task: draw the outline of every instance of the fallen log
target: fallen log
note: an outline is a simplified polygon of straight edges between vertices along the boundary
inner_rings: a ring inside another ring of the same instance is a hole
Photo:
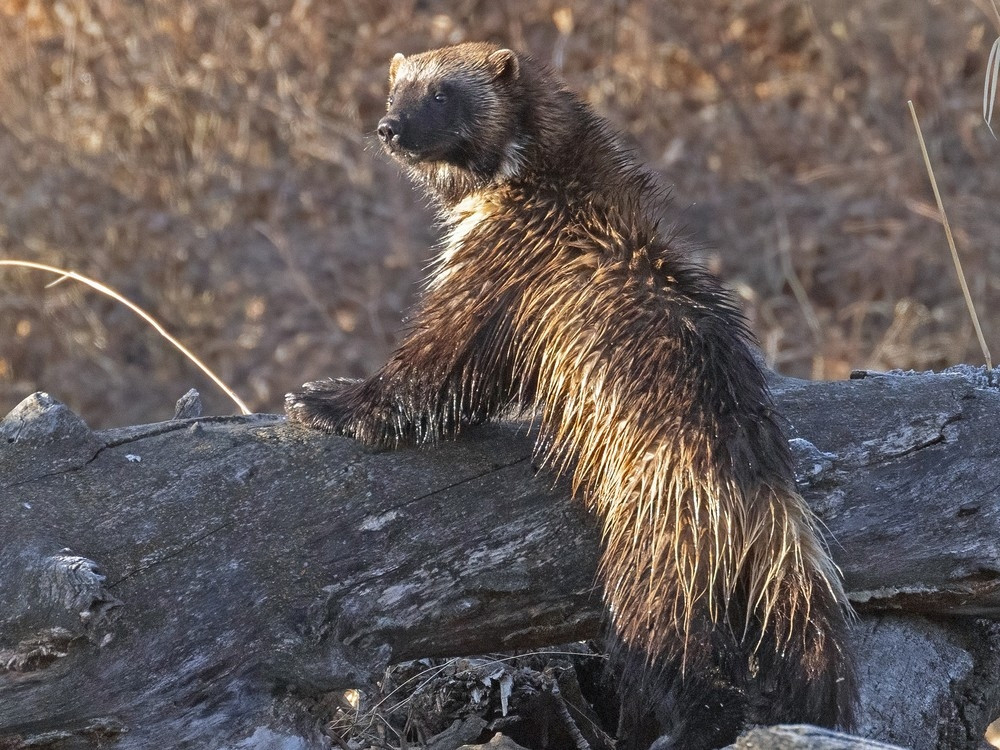
[[[468,429],[460,440],[430,449],[373,452],[350,440],[308,432],[269,415],[191,419],[95,432],[69,410],[44,394],[34,394],[0,423],[0,747],[324,748],[322,693],[367,684],[391,662],[426,656],[483,653],[555,644],[593,637],[600,622],[600,596],[593,586],[598,537],[594,523],[551,475],[536,475],[528,428],[510,423]],[[854,635],[861,658],[863,736],[912,748],[979,748],[984,728],[998,714],[1000,654],[1000,463],[993,443],[1000,396],[990,373],[967,368],[934,375],[873,375],[842,382],[774,381],[775,395],[790,424],[804,493],[831,532],[831,551],[843,570],[852,599],[864,613]]]

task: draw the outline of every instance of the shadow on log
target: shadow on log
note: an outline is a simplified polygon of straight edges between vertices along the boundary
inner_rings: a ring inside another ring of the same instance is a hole
[[[529,431],[522,424],[470,428],[461,440],[433,448],[374,453],[349,440],[308,432],[272,416],[208,418],[92,432],[79,417],[44,394],[34,394],[0,424],[0,748],[326,748],[317,696],[370,682],[391,662],[426,656],[483,653],[555,644],[592,637],[600,623],[600,592],[593,590],[598,530],[552,475],[535,476]],[[862,736],[913,748],[981,748],[983,732],[1000,704],[1000,523],[1000,464],[995,443],[1000,392],[982,370],[962,368],[936,375],[872,375],[844,382],[774,381],[775,396],[789,420],[804,493],[832,533],[831,549],[863,614],[855,630],[862,680]]]

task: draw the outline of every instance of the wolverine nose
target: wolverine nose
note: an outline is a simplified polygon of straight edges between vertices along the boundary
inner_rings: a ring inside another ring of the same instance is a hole
[[[398,140],[401,128],[401,122],[396,118],[387,116],[380,121],[377,128],[377,133],[382,142],[388,145]]]

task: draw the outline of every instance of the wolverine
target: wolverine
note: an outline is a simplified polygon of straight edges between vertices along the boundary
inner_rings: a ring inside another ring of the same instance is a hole
[[[445,233],[408,335],[381,370],[364,381],[328,380],[308,383],[285,398],[290,420],[382,447],[430,443],[456,434],[462,426],[521,411],[540,417],[536,453],[543,466],[571,475],[573,491],[601,519],[602,541],[599,575],[607,610],[608,647],[620,697],[619,748],[696,750],[725,746],[749,723],[801,722],[851,728],[856,700],[854,668],[846,637],[850,607],[814,519],[796,489],[790,453],[744,318],[722,283],[691,260],[691,248],[662,223],[669,201],[616,133],[546,67],[519,53],[486,43],[469,43],[391,59],[387,111],[376,130],[382,146],[435,204]]]

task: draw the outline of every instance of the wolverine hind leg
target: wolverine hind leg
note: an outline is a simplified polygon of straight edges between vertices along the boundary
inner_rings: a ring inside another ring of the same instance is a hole
[[[736,663],[726,665],[715,663],[721,654],[733,655],[732,646],[715,652],[714,657],[708,649],[697,648],[700,653],[670,656],[663,655],[651,664],[647,650],[626,645],[613,633],[606,638],[610,658],[609,669],[620,694],[618,733],[618,750],[712,750],[730,744],[744,727],[750,709],[746,667]]]

